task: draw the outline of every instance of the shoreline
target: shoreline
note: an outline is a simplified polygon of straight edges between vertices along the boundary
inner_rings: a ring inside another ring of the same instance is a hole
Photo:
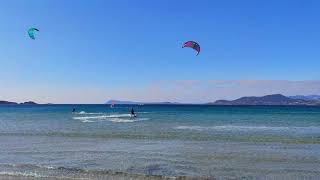
[[[159,175],[136,174],[132,174],[124,172],[99,171],[95,173],[97,174],[90,173],[92,172],[81,174],[83,175],[76,177],[78,176],[71,177],[63,176],[63,172],[60,177],[59,175],[56,176],[42,176],[35,173],[27,173],[9,172],[0,174],[0,180],[25,180],[42,179],[46,179],[73,180],[93,180],[98,179],[96,180],[103,179],[120,179],[141,180],[197,180],[213,180],[216,178],[212,177],[193,177],[183,176],[171,177]]]

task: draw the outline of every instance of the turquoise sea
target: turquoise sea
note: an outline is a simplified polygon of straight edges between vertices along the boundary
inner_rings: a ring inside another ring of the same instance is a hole
[[[252,106],[222,106],[188,105],[116,105],[113,109],[108,105],[12,105],[8,106],[0,106],[0,176],[11,177],[40,178],[44,177],[59,178],[104,179],[112,178],[119,179],[187,178],[230,179],[320,179],[320,107]],[[131,119],[129,112],[133,106],[138,116]],[[76,108],[76,112],[72,113],[72,108]]]

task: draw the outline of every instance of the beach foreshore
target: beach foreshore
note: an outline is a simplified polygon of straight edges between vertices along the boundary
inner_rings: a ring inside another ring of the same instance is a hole
[[[213,178],[207,178],[203,177],[203,178],[199,177],[195,178],[196,177],[187,177],[183,176],[177,177],[169,177],[153,175],[147,175],[129,174],[123,173],[118,173],[110,174],[106,175],[106,174],[94,177],[58,177],[60,176],[54,177],[44,177],[33,175],[11,174],[9,173],[5,175],[0,175],[0,180],[35,180],[33,179],[42,180],[58,180],[56,179],[63,180],[96,180],[100,179],[113,180],[193,180],[197,179],[204,180],[215,179]]]

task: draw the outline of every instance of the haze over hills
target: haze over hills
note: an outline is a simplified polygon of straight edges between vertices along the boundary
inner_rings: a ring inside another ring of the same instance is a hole
[[[0,105],[15,105],[19,103],[7,101],[0,101]]]
[[[132,101],[128,101],[114,100],[110,100],[105,103],[106,104],[140,104],[142,103]]]
[[[287,96],[289,97],[279,94],[271,94],[273,95],[269,95],[258,97],[253,96],[243,97],[233,100],[218,100],[214,102],[204,103],[202,104],[211,105],[311,105],[320,106],[320,95],[312,95],[306,96],[302,95],[292,96]],[[105,103],[106,104],[134,104],[138,105],[145,104],[171,105],[186,104],[193,104],[191,103],[168,102],[144,102],[128,101],[114,100],[110,100]],[[20,103],[1,100],[0,101],[0,105],[37,105],[37,103],[30,101]]]
[[[29,101],[21,103],[6,101],[0,101],[0,105],[19,105],[17,104],[24,105],[36,105],[38,104],[32,101]]]
[[[114,100],[110,100],[105,103],[106,104],[169,104],[167,105],[172,104],[180,104],[182,103],[174,102],[140,102],[128,101]]]
[[[290,98],[280,94],[274,94],[272,95],[268,95],[260,97],[244,97],[234,100],[229,101],[227,100],[219,100],[208,104],[217,105],[320,105],[320,101],[314,100],[296,99]]]
[[[307,96],[303,95],[297,95],[295,96],[289,96],[289,98],[296,99],[313,100],[320,100],[320,95],[305,95]]]
[[[242,97],[235,100],[218,100],[214,102],[210,103],[205,103],[208,105],[320,105],[320,100],[316,99],[317,95],[307,96],[293,96],[294,98],[283,96],[285,95],[278,94],[274,94],[272,95],[268,95],[260,97],[253,97],[255,96],[247,97]],[[124,101],[114,100],[110,100],[105,104],[165,104],[170,105],[179,104],[183,104],[185,103],[171,102],[142,102]],[[310,97],[308,98],[305,97]]]

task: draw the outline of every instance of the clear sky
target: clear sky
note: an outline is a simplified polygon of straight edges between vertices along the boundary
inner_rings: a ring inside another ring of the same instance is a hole
[[[247,94],[233,85],[224,87],[234,89],[229,94],[219,93],[209,87],[212,80],[229,83],[230,79],[239,83],[248,80],[264,84],[266,79],[273,89],[269,92],[293,94],[319,93],[320,65],[320,0],[271,0],[267,1],[247,0],[228,0],[224,1],[206,0],[103,0],[99,1],[89,0],[66,1],[62,0],[13,0],[1,2],[0,11],[0,99],[18,101],[34,100],[40,102],[69,103],[102,103],[111,98],[131,100],[201,102],[223,98],[231,98]],[[195,52],[190,49],[181,49],[183,42],[189,40],[197,41],[201,46],[200,56],[195,56]],[[296,91],[282,91],[285,84],[278,82],[300,83],[304,90]],[[36,34],[36,40],[31,40],[26,33],[29,27],[36,27],[41,31]],[[189,92],[190,88],[180,88],[180,84],[185,82],[204,89]],[[263,90],[258,88],[250,94],[258,94]],[[173,86],[180,91],[174,93],[169,88]],[[312,91],[304,84],[312,84]],[[200,81],[203,86],[197,86]],[[264,90],[262,94],[269,94]]]

